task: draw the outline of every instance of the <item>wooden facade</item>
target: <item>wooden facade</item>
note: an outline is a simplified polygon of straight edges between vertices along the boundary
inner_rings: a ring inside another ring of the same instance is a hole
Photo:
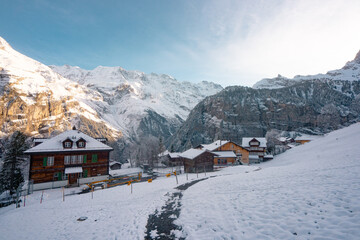
[[[55,187],[59,187],[69,185],[77,185],[94,181],[107,179],[109,175],[109,161],[110,153],[114,149],[99,141],[75,129],[62,133],[49,139],[34,139],[35,146],[23,152],[30,156],[29,180],[33,182],[35,189],[43,189]],[[37,144],[37,142],[42,142]]]
[[[236,157],[234,158],[226,158],[227,164],[235,164],[237,160],[238,161],[244,164],[248,164],[249,162],[249,151],[246,149],[231,141],[228,142],[220,146],[214,150],[212,151],[232,151],[235,153]],[[214,157],[214,164],[217,165],[219,164],[219,159],[220,161],[220,163],[226,159],[220,159],[219,157],[215,156]]]
[[[213,171],[214,163],[214,154],[210,152],[206,151],[192,159],[182,157],[182,160],[184,164],[184,171],[188,173],[197,173],[206,171],[208,172]]]
[[[252,138],[248,143],[249,147],[246,148],[249,150],[250,159],[249,157],[249,163],[257,163],[262,162],[266,152],[266,147],[261,145],[260,141],[255,138]]]
[[[78,178],[83,178],[92,177],[109,174],[109,155],[110,151],[81,151],[77,152],[73,151],[72,152],[44,153],[31,153],[30,158],[30,166],[29,179],[33,180],[34,184],[55,181],[68,180],[69,185],[77,183]],[[73,173],[65,174],[65,168],[80,167],[82,168],[82,173]],[[49,160],[53,157],[53,161]]]

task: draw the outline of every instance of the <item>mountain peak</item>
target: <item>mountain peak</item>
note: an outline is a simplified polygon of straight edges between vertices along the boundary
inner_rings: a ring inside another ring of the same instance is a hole
[[[355,62],[360,63],[360,49],[359,51],[356,55],[354,59]]]
[[[11,48],[10,44],[4,39],[0,36],[0,49]]]

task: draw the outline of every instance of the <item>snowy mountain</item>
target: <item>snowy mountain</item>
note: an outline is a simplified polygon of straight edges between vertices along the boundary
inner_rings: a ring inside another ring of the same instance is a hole
[[[21,130],[26,133],[32,135],[40,135],[47,136],[53,132],[60,131],[71,128],[74,125],[87,132],[91,132],[94,135],[105,135],[111,139],[115,139],[122,136],[121,132],[115,128],[108,122],[102,119],[97,112],[104,107],[108,103],[104,102],[101,94],[77,83],[67,79],[56,73],[47,66],[41,63],[21,54],[13,49],[4,39],[0,38],[0,92],[1,96],[0,103],[1,108],[0,117],[1,135],[6,135],[11,133],[16,130]]]
[[[76,67],[66,65],[64,66],[49,66],[56,72],[63,76],[100,93],[109,106],[98,113],[105,119],[122,132],[127,138],[136,140],[137,137],[146,136],[161,136],[166,138],[172,135],[186,118],[193,107],[205,97],[216,93],[222,90],[222,87],[213,83],[203,81],[197,84],[193,84],[188,82],[180,82],[170,76],[164,74],[160,75],[155,73],[147,74],[137,71],[128,71],[120,67],[106,67],[100,66],[92,70],[86,70]]]
[[[280,75],[274,78],[269,78],[263,79],[258,82],[254,84],[253,88],[258,89],[264,88],[273,89],[285,87],[298,83],[302,81],[313,80],[318,80],[326,82],[329,81],[336,82],[340,89],[343,82],[360,81],[360,50],[354,59],[354,60],[347,62],[343,68],[336,70],[329,71],[325,74],[309,75],[306,76],[298,75],[293,78],[287,78]]]
[[[130,142],[137,142],[144,137],[161,137],[165,139],[172,135],[186,118],[193,107],[205,97],[216,93],[222,90],[222,86],[208,82],[194,84],[187,82],[180,82],[168,75],[148,74],[137,71],[128,71],[120,67],[98,67],[93,70],[84,70],[77,67],[66,66],[47,66],[21,54],[13,49],[4,39],[0,38],[0,103],[2,107],[0,117],[1,135],[7,135],[16,130],[21,130],[30,135],[39,135],[46,136],[55,131],[62,131],[70,128],[74,125],[87,133],[105,136],[123,146]]]

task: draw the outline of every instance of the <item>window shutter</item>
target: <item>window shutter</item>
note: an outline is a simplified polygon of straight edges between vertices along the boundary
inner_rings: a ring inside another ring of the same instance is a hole
[[[58,179],[59,181],[62,180],[62,172],[58,172]]]
[[[95,163],[97,162],[98,158],[97,159],[97,154],[92,154],[92,162]]]
[[[43,160],[43,166],[47,166],[47,157],[44,157]]]
[[[87,155],[84,155],[83,162],[84,163],[88,162],[87,161]]]
[[[83,177],[86,178],[87,178],[87,176],[88,170],[84,170]]]

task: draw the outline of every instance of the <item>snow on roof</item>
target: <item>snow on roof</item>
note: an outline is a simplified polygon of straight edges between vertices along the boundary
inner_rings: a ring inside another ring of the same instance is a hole
[[[91,137],[85,134],[78,130],[69,130],[62,133],[52,138],[48,139],[41,144],[29,149],[23,153],[29,153],[42,152],[46,152],[77,151],[100,150],[114,150],[110,147]],[[72,148],[68,148],[64,149],[62,142],[67,139],[69,139],[74,142]],[[85,148],[77,148],[77,144],[76,146],[75,142],[82,138],[86,141]]]
[[[218,140],[210,144],[202,144],[201,147],[202,145],[204,149],[211,151],[213,151],[231,141],[225,140]]]
[[[84,172],[83,171],[82,167],[67,167],[69,168],[65,168],[65,174],[80,173]]]
[[[314,140],[322,137],[324,136],[318,135],[304,135],[306,134],[299,136],[294,139],[297,140]]]
[[[259,148],[260,147],[266,147],[266,144],[267,142],[265,138],[255,137],[244,137],[246,138],[242,138],[242,147],[250,147],[249,142],[253,139],[255,139],[260,142]]]
[[[163,157],[167,155],[169,155],[170,152],[167,150],[165,150],[165,151],[158,154],[158,157]]]
[[[249,159],[255,160],[254,159],[256,160],[259,159],[259,156],[257,155],[249,155]]]
[[[265,155],[264,158],[273,158],[273,155],[269,154],[267,155]]]
[[[176,152],[172,152],[174,153],[169,153],[169,156],[172,158],[179,158],[181,154],[182,153]]]
[[[215,152],[211,152],[213,153],[217,155],[218,155],[218,157],[226,158],[233,157],[235,158],[236,156],[234,152],[232,151],[213,151]]]
[[[202,150],[196,149],[191,148],[191,149],[188,150],[182,153],[181,154],[180,156],[185,158],[192,159],[193,159],[205,152],[207,151],[203,149]]]
[[[123,165],[119,162],[115,161],[110,161],[109,165],[112,166],[116,164],[118,164]]]
[[[34,137],[33,142],[40,142],[41,143],[49,139],[45,138],[35,138]]]

